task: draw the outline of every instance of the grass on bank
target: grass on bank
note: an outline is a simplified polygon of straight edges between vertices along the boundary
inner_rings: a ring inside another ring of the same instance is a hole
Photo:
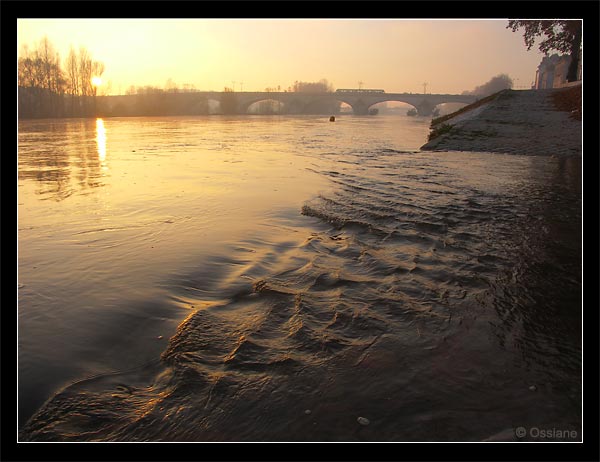
[[[452,129],[454,125],[443,123],[452,118],[495,100],[500,95],[508,90],[502,90],[498,92],[478,100],[477,101],[462,108],[452,113],[436,118],[432,119],[430,127],[430,132],[428,136],[428,142],[444,134],[449,133]]]
[[[435,126],[435,128],[432,124],[431,130],[428,136],[428,141],[430,141],[446,133],[450,132],[453,127],[452,125],[443,123]]]
[[[452,113],[436,118],[432,119],[431,126],[432,127],[447,120],[461,114],[469,111],[489,102],[494,100],[501,94],[507,90],[502,90],[498,92],[481,99],[480,99],[473,103],[463,107],[456,111]]]

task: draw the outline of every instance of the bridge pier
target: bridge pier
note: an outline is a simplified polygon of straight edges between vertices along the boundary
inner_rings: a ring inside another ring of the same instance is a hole
[[[361,100],[358,100],[358,101],[351,105],[354,114],[357,115],[368,115],[368,107],[370,107]]]
[[[416,106],[417,111],[419,116],[428,116],[432,115],[435,105],[426,100],[423,100],[420,104]]]

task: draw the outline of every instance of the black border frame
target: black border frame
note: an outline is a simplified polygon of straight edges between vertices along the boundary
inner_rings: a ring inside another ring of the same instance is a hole
[[[493,1],[424,1],[356,2],[348,1],[310,2],[192,1],[67,2],[2,1],[1,5],[3,62],[8,64],[10,57],[16,57],[16,19],[22,17],[111,17],[91,12],[116,12],[115,17],[286,18],[290,17],[311,18],[486,18],[496,19],[583,18],[585,51],[584,64],[584,160],[583,179],[584,205],[583,232],[585,240],[584,263],[584,288],[600,287],[595,276],[600,255],[597,248],[599,233],[596,199],[598,195],[598,116],[599,99],[598,56],[599,2],[591,0],[583,1]],[[105,443],[33,443],[16,443],[15,411],[11,411],[16,391],[15,376],[10,372],[16,369],[16,349],[13,305],[7,303],[2,311],[4,338],[3,358],[5,383],[2,392],[2,440],[0,460],[98,461],[119,460],[153,461],[216,460],[449,460],[479,461],[488,460],[584,461],[600,460],[599,444],[598,367],[598,298],[584,297],[584,443],[406,443]],[[15,68],[5,65],[3,74],[7,75],[3,94],[6,98],[2,108],[5,113],[3,145],[16,141],[16,103]],[[16,178],[16,148],[4,149],[3,167],[6,177]],[[5,247],[12,256],[16,239],[5,231]],[[5,276],[5,292],[6,297],[16,286],[16,280]],[[4,198],[13,198],[15,183],[4,181],[6,189],[11,188]],[[12,217],[15,203],[11,201],[8,208]],[[16,226],[7,227],[16,231]]]

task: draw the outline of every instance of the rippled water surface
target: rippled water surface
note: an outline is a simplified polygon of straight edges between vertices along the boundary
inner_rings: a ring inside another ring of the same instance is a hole
[[[510,435],[516,426],[581,430],[581,160],[454,152],[418,152],[427,137],[429,120],[402,116],[340,117],[332,124],[327,117],[212,117],[188,118],[129,118],[19,122],[18,246],[19,422],[21,440],[290,441],[473,441]]]

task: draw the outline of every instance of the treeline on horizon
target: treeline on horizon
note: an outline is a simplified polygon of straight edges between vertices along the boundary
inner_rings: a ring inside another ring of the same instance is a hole
[[[487,82],[481,85],[470,91],[463,91],[462,94],[465,95],[473,95],[477,96],[481,98],[485,97],[506,89],[513,89],[513,80],[506,74],[499,74],[493,77]]]
[[[120,102],[109,109],[100,104],[98,108],[99,115],[106,116],[149,116],[174,115],[237,114],[237,94],[232,87],[226,86],[222,89],[219,101],[210,100],[205,97],[195,97],[193,93],[199,93],[205,91],[196,89],[193,85],[187,84],[180,88],[172,79],[168,79],[164,87],[147,85],[143,86],[131,86],[125,91],[125,95],[133,98],[130,103]],[[336,114],[340,112],[341,102],[337,101],[322,101],[311,104],[309,108],[286,107],[281,103],[272,99],[268,99],[253,104],[248,110],[248,114],[278,114],[282,113],[305,114]],[[324,78],[317,82],[311,82],[295,81],[293,85],[283,89],[279,86],[266,88],[262,91],[266,93],[277,92],[313,93],[334,92],[335,87]]]
[[[124,91],[124,95],[145,95],[150,94],[203,92],[203,90],[196,89],[193,84],[184,84],[180,88],[170,77],[165,84],[164,88],[150,85],[140,86],[132,85]],[[322,79],[317,82],[311,82],[295,81],[293,85],[283,89],[281,86],[273,87],[268,87],[263,90],[265,92],[296,92],[311,93],[334,92],[336,88],[326,79]],[[226,93],[229,92],[235,92],[232,87],[225,86],[221,91]]]
[[[43,118],[114,116],[194,115],[217,113],[224,114],[236,114],[236,98],[234,90],[225,85],[218,109],[211,108],[211,103],[207,99],[193,100],[187,104],[169,99],[167,95],[200,92],[193,85],[184,84],[182,88],[178,87],[172,79],[168,79],[164,88],[153,86],[131,86],[125,91],[125,95],[137,97],[132,105],[119,104],[115,107],[108,108],[104,106],[102,98],[97,98],[98,88],[91,82],[94,77],[101,77],[105,69],[104,64],[93,59],[91,53],[83,46],[77,52],[72,46],[66,59],[62,63],[60,55],[48,38],[44,37],[40,42],[31,47],[25,44],[21,47],[18,60],[18,119]],[[333,92],[335,87],[325,79],[315,82],[296,81],[283,92]],[[270,114],[281,112],[281,105],[272,100],[259,102],[253,109],[253,113]],[[339,102],[321,102],[311,106],[311,113],[338,113],[341,105]],[[265,93],[282,91],[279,86],[264,88]]]
[[[97,98],[98,88],[91,82],[94,77],[101,77],[105,69],[104,64],[93,59],[91,53],[83,46],[77,52],[72,46],[66,59],[62,63],[60,56],[48,38],[44,38],[32,47],[23,44],[18,58],[18,119],[42,118],[117,116],[201,115],[206,114],[237,114],[236,93],[232,87],[224,86],[220,100],[216,104],[205,98],[172,98],[173,94],[187,94],[201,92],[192,85],[186,83],[180,88],[172,79],[168,79],[164,87],[150,86],[130,86],[124,93],[128,96],[135,96],[133,102],[126,104],[121,102],[113,106],[106,105],[103,98]],[[248,111],[254,114],[300,113],[327,114],[339,114],[341,106],[341,101],[317,101],[309,108],[284,107],[276,100],[266,100],[256,104]],[[281,86],[264,88],[264,92],[322,93],[335,91],[334,85],[325,78],[317,82],[298,81],[282,90]],[[513,80],[506,74],[499,74],[474,90],[462,92],[482,97],[513,86]]]
[[[94,115],[94,99],[98,88],[92,84],[92,78],[101,76],[104,71],[104,64],[93,59],[91,54],[85,47],[81,47],[77,52],[72,46],[69,53],[63,64],[59,54],[46,36],[38,44],[31,48],[26,43],[22,46],[18,60],[18,118],[74,117],[86,117]]]

